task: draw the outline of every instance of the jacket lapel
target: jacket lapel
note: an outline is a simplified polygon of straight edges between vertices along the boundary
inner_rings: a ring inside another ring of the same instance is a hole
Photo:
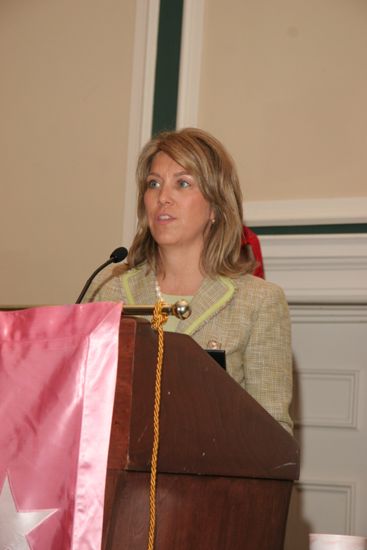
[[[237,289],[234,280],[220,275],[217,279],[205,278],[196,294],[191,301],[190,305],[192,313],[188,319],[179,322],[177,328],[177,332],[192,335],[199,330],[201,326],[223,309],[232,299]],[[123,276],[122,281],[123,289],[129,305],[140,304],[153,304],[156,302],[155,287],[155,278],[152,271],[144,274],[145,266],[139,268],[130,270]]]
[[[156,302],[155,285],[155,278],[153,272],[145,273],[146,266],[142,266],[142,267],[130,270],[123,276],[122,281],[123,290],[129,305],[142,304],[148,304],[152,305]]]
[[[192,312],[190,317],[186,320],[180,321],[177,327],[177,331],[184,334],[193,335],[205,323],[214,316],[228,304],[235,294],[236,288],[235,284],[232,279],[225,277],[219,277],[214,280],[209,278],[205,278],[198,291],[193,298],[190,304]]]

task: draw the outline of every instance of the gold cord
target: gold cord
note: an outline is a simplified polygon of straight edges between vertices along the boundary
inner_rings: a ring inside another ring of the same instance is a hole
[[[151,323],[152,328],[158,332],[158,347],[156,371],[154,407],[153,418],[153,445],[151,461],[150,490],[150,512],[149,523],[148,546],[148,550],[154,550],[155,533],[156,525],[156,490],[157,468],[159,441],[159,422],[161,395],[161,384],[164,348],[164,333],[163,326],[166,322],[168,318],[167,314],[162,312],[163,300],[158,300],[155,306]]]

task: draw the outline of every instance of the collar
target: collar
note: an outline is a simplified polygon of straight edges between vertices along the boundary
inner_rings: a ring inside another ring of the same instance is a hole
[[[205,277],[199,289],[193,298],[190,304],[192,312],[188,319],[180,321],[177,326],[177,332],[192,335],[205,323],[226,306],[233,297],[237,289],[236,282],[232,279],[224,276],[220,276],[214,279]],[[141,267],[129,270],[122,278],[122,284],[128,305],[138,304],[154,304],[156,300],[155,289],[155,277],[152,272],[146,273],[146,265]]]
[[[236,290],[236,286],[231,278],[220,276],[215,279],[207,278],[204,279],[198,291],[193,298],[190,304],[192,312],[191,316],[186,320],[180,321],[177,327],[178,332],[190,335],[192,335],[205,323],[225,307],[232,298]]]

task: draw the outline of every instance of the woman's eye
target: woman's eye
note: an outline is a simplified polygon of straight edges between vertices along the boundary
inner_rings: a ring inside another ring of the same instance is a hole
[[[180,180],[179,183],[179,187],[182,188],[186,188],[190,187],[190,183],[188,181],[184,180]]]
[[[159,182],[156,180],[152,179],[147,182],[147,188],[152,189],[159,188]]]

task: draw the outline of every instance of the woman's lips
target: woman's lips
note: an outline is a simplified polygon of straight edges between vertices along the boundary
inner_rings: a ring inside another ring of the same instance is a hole
[[[157,219],[158,223],[164,223],[169,222],[175,220],[175,218],[174,217],[169,215],[170,214],[161,214],[157,216]]]

